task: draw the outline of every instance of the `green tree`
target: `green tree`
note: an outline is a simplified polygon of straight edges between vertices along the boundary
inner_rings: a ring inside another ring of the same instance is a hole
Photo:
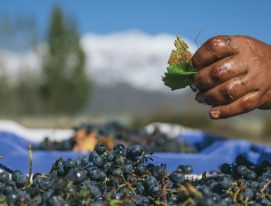
[[[30,71],[26,71],[28,70],[24,69],[20,72],[19,70],[19,76],[17,80],[16,85],[12,88],[13,100],[15,104],[13,106],[11,103],[12,108],[14,108],[14,113],[18,115],[37,115],[42,113],[42,102],[39,93],[40,80],[39,76],[35,75]]]
[[[40,79],[36,78],[27,68],[23,60],[20,63],[19,73],[15,77],[8,74],[8,68],[6,68],[7,64],[4,62],[12,60],[0,58],[0,115],[10,116],[15,115],[31,115],[35,114],[40,111],[41,108],[39,102],[40,98],[39,93],[39,89]],[[22,16],[14,18],[9,17],[11,16],[4,16],[4,18],[0,19],[0,48],[10,51],[15,52],[19,52],[26,51],[31,49],[34,50],[37,45],[37,39],[36,26],[35,22],[33,18],[26,18]]]
[[[1,115],[5,115],[10,111],[10,107],[7,106],[11,103],[10,98],[10,93],[11,91],[9,83],[6,76],[2,71],[0,74],[0,106],[0,113]]]
[[[44,104],[45,112],[53,114],[75,114],[81,111],[87,103],[90,92],[89,93],[90,86],[90,82],[86,75],[85,66],[86,61],[84,52],[80,44],[80,38],[75,23],[71,21],[67,22],[64,15],[60,8],[55,8],[53,11],[49,26],[48,39],[48,51],[43,62],[43,83],[41,89],[41,93]]]

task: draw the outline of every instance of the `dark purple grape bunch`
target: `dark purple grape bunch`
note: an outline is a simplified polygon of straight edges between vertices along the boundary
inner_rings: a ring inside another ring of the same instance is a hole
[[[10,174],[4,171],[0,173],[0,205],[88,205],[92,206],[115,205],[140,206],[146,206],[150,205],[157,206],[167,205],[172,206],[183,205],[192,206],[197,205],[201,206],[210,205],[234,206],[245,205],[262,205],[267,206],[271,204],[270,193],[271,195],[271,164],[267,160],[259,164],[255,164],[249,161],[243,156],[238,156],[232,164],[225,163],[221,165],[220,169],[211,175],[207,173],[202,174],[201,178],[196,178],[193,174],[193,169],[191,165],[180,164],[174,172],[168,172],[165,164],[160,164],[156,165],[152,163],[152,157],[149,152],[145,152],[141,145],[131,145],[126,148],[121,144],[116,144],[111,151],[107,151],[105,145],[101,144],[97,144],[92,152],[87,156],[81,156],[76,159],[61,159],[56,160],[48,174],[34,174],[30,182],[28,176],[18,171],[14,171]]]

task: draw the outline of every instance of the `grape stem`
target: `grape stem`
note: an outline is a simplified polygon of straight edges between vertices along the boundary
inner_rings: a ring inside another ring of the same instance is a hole
[[[190,198],[192,197],[190,197],[181,205],[186,206],[193,202],[194,201]]]
[[[271,183],[271,180],[269,180],[269,182],[263,186],[264,187],[260,190],[262,194],[265,190],[266,190]]]
[[[28,182],[29,186],[31,182],[32,170],[33,159],[32,152],[32,145],[30,144],[28,145],[29,157],[29,171]]]
[[[244,185],[240,185],[242,186],[238,187],[237,191],[234,193],[233,198],[234,203],[238,203],[238,196],[243,188],[244,188]]]
[[[188,183],[187,182],[186,186],[189,192],[196,196],[196,197],[201,198],[202,198],[202,193],[197,190],[192,184]]]
[[[167,197],[166,199],[167,189],[166,191],[167,187],[167,184],[165,183],[165,179],[167,176],[166,174],[162,179],[161,181],[162,185],[162,190],[163,204],[166,206],[167,204]]]
[[[125,177],[122,175],[122,177],[121,175],[122,179],[124,182],[133,193],[135,195],[136,194],[134,190],[135,190],[131,185],[130,183],[126,181]]]

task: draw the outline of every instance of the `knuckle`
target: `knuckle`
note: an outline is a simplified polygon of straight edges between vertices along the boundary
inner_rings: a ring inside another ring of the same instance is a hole
[[[222,79],[222,67],[217,67],[217,66],[213,68],[210,74],[212,79],[216,81],[221,81]]]
[[[228,85],[226,89],[226,92],[228,99],[233,100],[236,93],[237,87],[238,86],[232,85]]]
[[[216,50],[216,49],[218,45],[219,37],[214,37],[208,40],[209,49],[210,48],[212,50]]]
[[[242,79],[241,81],[240,79],[240,84],[242,87],[246,87],[248,83],[247,80]]]
[[[227,84],[229,85],[227,85],[222,89],[220,91],[223,96],[228,100],[233,100],[236,92],[234,91],[236,91],[236,87],[233,85]]]
[[[229,36],[219,35],[217,36],[216,36],[208,40],[208,43],[211,50],[215,50],[219,47],[224,46],[230,46],[231,44],[231,38]]]
[[[255,99],[254,98],[246,97],[242,100],[242,101],[241,105],[242,103],[242,108],[244,112],[246,112],[250,111],[253,107],[255,103]]]

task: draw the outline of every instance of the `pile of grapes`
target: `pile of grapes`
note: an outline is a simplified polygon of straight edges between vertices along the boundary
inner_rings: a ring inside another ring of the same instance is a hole
[[[133,144],[138,144],[142,145],[145,151],[160,152],[174,152],[191,153],[195,153],[199,151],[200,147],[195,146],[187,144],[175,138],[171,138],[166,134],[162,132],[157,128],[150,134],[146,133],[143,129],[139,130],[133,130],[123,125],[118,122],[109,122],[107,123],[98,125],[96,124],[83,124],[75,128],[76,133],[75,136],[63,141],[52,141],[46,138],[39,144],[33,147],[33,150],[73,150],[78,142],[79,136],[81,140],[82,133],[87,138],[93,138],[95,139],[94,143],[100,143],[105,144],[108,150],[112,150],[114,145],[120,143],[126,146]],[[90,151],[93,149],[89,149],[86,151]],[[81,150],[82,153],[86,150]],[[90,143],[86,143],[86,144],[90,145]]]
[[[152,155],[144,151],[141,145],[131,145],[126,148],[121,143],[114,146],[112,151],[106,151],[105,145],[97,144],[88,157],[82,156],[76,160],[68,159],[67,160],[59,159],[54,163],[49,174],[34,174],[31,179],[18,171],[14,171],[10,174],[6,172],[0,172],[0,205],[49,205],[56,206],[60,205],[121,206],[149,206],[164,205],[172,206],[177,205],[192,206],[197,205],[208,206],[218,205],[216,206],[263,205],[271,205],[271,164],[266,161],[258,165],[252,163],[242,156],[238,156],[233,164],[223,164],[216,174],[209,175],[205,173],[199,178],[188,178],[192,172],[191,166],[187,165],[181,165],[174,171],[170,173],[166,171],[166,165],[153,165],[151,162]]]

